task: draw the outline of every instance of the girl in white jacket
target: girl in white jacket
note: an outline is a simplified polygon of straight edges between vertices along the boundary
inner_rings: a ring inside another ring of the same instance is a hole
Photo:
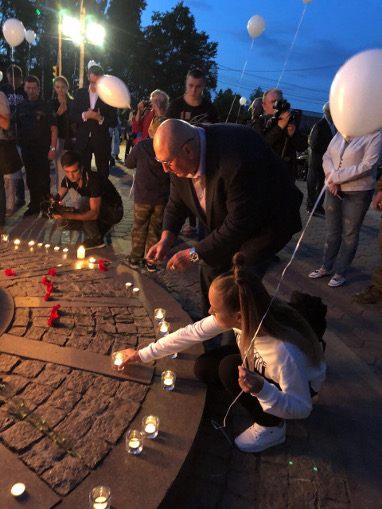
[[[308,323],[292,307],[275,298],[270,306],[271,298],[259,279],[249,267],[245,267],[243,254],[239,253],[235,256],[233,270],[216,278],[210,287],[209,294],[211,316],[168,335],[138,351],[131,349],[124,350],[128,362],[148,362],[185,349],[194,343],[209,339],[225,331],[233,329],[237,339],[237,345],[228,345],[205,353],[198,358],[195,365],[195,372],[198,378],[207,383],[222,384],[234,399],[242,392],[238,400],[253,418],[254,424],[236,438],[235,443],[243,451],[258,452],[285,441],[286,435],[285,419],[305,418],[310,414],[312,407],[312,396],[317,393],[325,376],[326,367],[318,340]],[[260,328],[260,322],[266,313]]]

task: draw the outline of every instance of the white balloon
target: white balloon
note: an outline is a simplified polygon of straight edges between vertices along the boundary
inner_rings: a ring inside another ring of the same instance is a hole
[[[3,78],[3,74],[1,70],[0,72],[0,82],[1,82]]]
[[[25,35],[25,30],[24,26],[22,22],[14,18],[9,18],[11,19],[6,20],[3,26],[3,33],[4,37],[8,43],[12,47],[16,47],[23,42]]]
[[[107,104],[114,107],[121,108],[130,108],[131,97],[128,89],[124,82],[118,78],[114,76],[110,75],[105,75],[100,77],[97,81],[97,93],[100,98]]]
[[[25,40],[30,44],[31,44],[35,41],[36,37],[36,33],[32,30],[30,29],[25,31]]]
[[[350,58],[339,70],[335,76],[330,89],[330,112],[335,125],[339,132],[345,137],[353,136],[357,137],[366,135],[379,130],[382,126],[382,49],[374,49],[359,53]]]
[[[256,38],[262,34],[265,28],[265,21],[263,17],[259,15],[253,15],[249,20],[247,24],[247,29],[249,34],[253,39]]]
[[[247,100],[246,99],[244,96],[242,96],[239,101],[240,105],[243,105],[241,106],[245,105]]]

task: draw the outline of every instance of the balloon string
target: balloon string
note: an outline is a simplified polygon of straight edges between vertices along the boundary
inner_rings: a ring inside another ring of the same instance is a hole
[[[298,35],[306,10],[307,6],[305,3],[301,18],[296,31],[294,38],[290,47],[282,70],[277,84],[276,88],[278,88],[282,78],[287,64],[291,53]]]
[[[226,119],[225,123],[227,123],[231,113],[236,99],[236,95],[238,91],[240,85],[243,78],[248,61],[250,55],[252,51],[254,43],[254,39],[252,39],[252,41],[247,59],[244,64],[239,81],[239,82],[234,93],[234,95],[232,103],[228,114]]]
[[[247,346],[242,364],[243,367],[245,367],[246,361],[250,350],[254,342],[261,327],[263,322],[267,315],[277,294],[278,293],[286,272],[292,263],[297,253],[303,238],[318,205],[324,192],[325,192],[326,186],[324,185],[313,207],[306,224],[298,240],[291,257],[288,263],[284,269],[282,273],[281,277],[276,287],[275,291],[267,308],[248,347]],[[226,420],[232,407],[243,393],[242,390],[238,395],[232,402],[228,408],[224,418],[223,423],[221,427],[216,429],[226,428]]]

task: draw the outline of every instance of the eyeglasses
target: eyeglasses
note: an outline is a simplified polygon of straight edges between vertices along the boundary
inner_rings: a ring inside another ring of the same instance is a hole
[[[176,153],[172,158],[167,161],[162,161],[155,157],[155,160],[163,165],[167,166],[171,166],[170,165],[174,159],[178,156],[181,151],[186,144],[194,140],[194,138],[190,138],[184,142]]]

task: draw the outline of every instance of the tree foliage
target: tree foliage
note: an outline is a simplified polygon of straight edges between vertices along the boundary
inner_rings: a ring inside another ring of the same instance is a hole
[[[183,93],[185,76],[190,68],[199,67],[206,73],[208,87],[215,90],[217,79],[217,66],[214,60],[217,52],[217,43],[210,42],[207,34],[196,29],[194,16],[181,1],[171,11],[154,13],[149,26],[141,28],[141,16],[147,5],[146,0],[84,0],[86,16],[92,15],[96,21],[104,26],[106,35],[103,49],[85,43],[85,70],[88,60],[99,61],[107,73],[117,76],[124,80],[131,92],[134,105],[153,90],[159,88],[165,90],[172,99]],[[7,66],[12,62],[21,66],[25,75],[30,60],[30,73],[35,74],[41,79],[45,98],[49,98],[52,88],[52,66],[58,63],[58,28],[59,14],[56,0],[1,0],[0,9],[0,21],[2,25],[9,18],[14,17],[22,21],[26,29],[33,29],[37,35],[36,42],[30,46],[25,42],[15,48],[12,60],[11,50],[4,38],[0,37],[1,70],[4,72]],[[62,38],[62,72],[68,79],[73,91],[78,84],[79,62],[79,48],[70,40]],[[81,0],[60,0],[60,9],[65,9],[67,14],[79,19]]]

